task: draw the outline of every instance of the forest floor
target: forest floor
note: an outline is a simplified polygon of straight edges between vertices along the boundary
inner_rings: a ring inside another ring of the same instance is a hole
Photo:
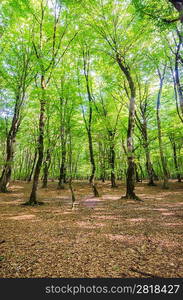
[[[44,201],[45,205],[35,207],[21,206],[28,198],[32,185],[18,180],[10,185],[10,193],[0,195],[0,277],[82,277],[86,278],[107,277],[111,278],[118,277],[122,278],[129,277],[183,277],[183,183],[178,183],[171,181],[169,190],[162,190],[160,183],[155,187],[149,187],[144,183],[138,183],[136,189],[137,194],[144,202],[120,199],[125,192],[125,186],[120,184],[117,188],[111,190],[109,182],[103,183],[97,183],[101,198],[93,198],[91,189],[87,182],[73,182],[77,199],[75,208],[71,210],[71,197],[69,189],[61,190],[56,190],[57,182],[49,182],[49,188],[38,190],[39,200]]]

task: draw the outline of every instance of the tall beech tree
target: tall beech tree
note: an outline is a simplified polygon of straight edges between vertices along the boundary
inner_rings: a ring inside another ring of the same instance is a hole
[[[115,150],[115,143],[117,132],[118,120],[119,122],[120,114],[123,106],[124,105],[120,103],[119,107],[120,108],[114,109],[118,111],[113,113],[112,119],[110,116],[108,109],[107,104],[103,97],[101,93],[100,94],[99,100],[97,103],[94,99],[94,104],[97,111],[105,127],[107,135],[107,142],[109,145],[109,155],[108,153],[109,158],[110,172],[111,185],[112,189],[117,187],[116,181],[115,170],[115,159],[116,155]],[[116,101],[114,96],[110,95],[111,96],[106,96],[114,99],[110,99],[110,102],[114,102],[116,105],[115,101]],[[101,148],[101,142],[99,145],[100,145]],[[102,162],[102,157],[101,160]],[[102,178],[104,177],[103,175]]]
[[[33,22],[38,26],[34,29],[32,42],[35,52],[35,56],[37,60],[38,70],[37,78],[40,82],[40,99],[39,97],[40,105],[39,126],[38,147],[37,145],[38,153],[38,157],[34,173],[32,190],[30,196],[30,198],[27,204],[32,205],[38,204],[37,197],[37,192],[39,177],[43,159],[44,149],[44,140],[45,118],[45,109],[47,98],[46,93],[46,89],[52,77],[53,71],[55,67],[60,61],[63,57],[67,50],[72,40],[75,36],[71,38],[62,51],[60,51],[61,45],[65,36],[68,25],[66,21],[63,27],[60,25],[61,11],[61,6],[55,0],[53,8],[52,16],[49,15],[49,9],[45,0],[41,0],[39,10],[39,16],[37,19],[36,13],[37,12],[33,13]]]
[[[26,91],[30,84],[33,77],[31,62],[32,52],[32,48],[30,44],[23,41],[25,32],[20,32],[19,36],[16,31],[15,33],[17,35],[18,46],[15,42],[10,39],[8,44],[9,48],[8,52],[4,55],[1,61],[0,73],[5,83],[7,92],[11,96],[14,103],[12,108],[12,117],[10,127],[7,132],[6,145],[6,154],[4,166],[2,172],[0,179],[0,192],[7,192],[9,183],[11,176],[13,164],[16,139],[17,134],[23,117],[22,111],[26,96]],[[3,50],[6,51],[6,46]]]
[[[135,174],[134,151],[134,141],[135,113],[136,84],[134,80],[133,75],[132,67],[130,67],[129,53],[138,38],[138,34],[136,31],[135,36],[130,36],[133,25],[132,24],[132,20],[128,19],[128,22],[123,25],[124,26],[123,31],[121,30],[122,26],[122,20],[123,17],[120,12],[121,11],[121,7],[120,3],[115,3],[115,1],[109,1],[108,5],[105,6],[102,1],[101,5],[98,9],[100,12],[97,11],[100,18],[100,22],[94,23],[94,27],[107,44],[110,50],[110,54],[119,67],[120,70],[125,79],[125,87],[129,101],[128,127],[127,132],[127,160],[128,162],[126,194],[125,198],[129,199],[133,199],[140,200],[135,193]],[[125,39],[123,36],[125,27],[126,33]],[[124,10],[128,11],[128,7]],[[130,37],[128,41],[129,35]]]
[[[168,173],[166,160],[163,149],[162,132],[161,119],[160,115],[161,101],[162,92],[164,80],[166,72],[167,66],[165,65],[161,71],[159,67],[158,68],[157,70],[159,78],[159,89],[157,97],[156,112],[157,121],[158,135],[159,146],[160,156],[163,172],[163,188],[166,189],[168,188]]]
[[[139,103],[138,108],[135,113],[135,118],[136,124],[141,133],[142,140],[142,144],[144,148],[146,159],[146,166],[148,177],[148,181],[149,179],[148,185],[153,186],[155,186],[154,179],[154,175],[153,166],[151,161],[149,145],[150,143],[148,132],[148,127],[147,127],[149,115],[150,114],[149,107],[148,98],[150,97],[149,92],[149,87],[146,82],[144,88],[142,87],[140,82],[137,79],[138,85],[138,93]]]

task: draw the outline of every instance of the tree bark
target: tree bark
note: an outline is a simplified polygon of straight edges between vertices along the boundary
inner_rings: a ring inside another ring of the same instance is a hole
[[[65,167],[66,159],[66,145],[64,140],[62,143],[62,157],[60,171],[58,186],[58,189],[64,189],[64,183],[66,183],[66,165]]]
[[[175,82],[177,90],[179,101],[180,108],[182,117],[183,115],[183,91],[182,86],[180,82],[179,67],[179,53],[181,44],[179,42],[179,47],[177,51],[177,53],[175,59]]]
[[[83,49],[83,66],[86,84],[87,96],[88,96],[89,112],[88,121],[86,120],[84,111],[83,109],[83,114],[85,125],[87,131],[88,139],[89,150],[91,167],[91,174],[89,180],[89,182],[92,187],[94,195],[94,197],[98,197],[98,192],[95,184],[94,183],[95,172],[96,170],[94,155],[93,147],[92,132],[92,119],[93,115],[92,102],[92,96],[90,88],[89,79],[89,69],[90,65],[89,58],[89,51],[87,48],[85,52]]]
[[[8,192],[7,186],[8,187],[11,176],[12,170],[12,166],[14,155],[14,145],[16,141],[16,137],[20,124],[20,109],[21,107],[20,102],[20,98],[21,97],[17,96],[16,101],[13,118],[12,120],[11,127],[8,133],[6,145],[6,160],[2,173],[0,180],[0,191],[3,192]]]
[[[48,181],[49,167],[50,169],[51,159],[50,149],[47,149],[46,159],[45,160],[43,164],[43,181],[42,188],[47,188]]]
[[[37,150],[36,148],[35,152],[32,166],[30,174],[27,181],[30,182],[32,179],[32,177],[34,170],[36,162],[37,156],[38,152],[37,154]]]
[[[89,126],[88,134],[89,150],[90,156],[91,170],[91,174],[89,180],[89,182],[91,185],[94,179],[96,167],[95,164],[93,149],[93,144],[92,140],[91,127]]]
[[[41,169],[43,159],[44,149],[44,129],[45,121],[44,123],[45,107],[45,103],[46,105],[45,98],[45,90],[46,88],[44,75],[42,75],[41,78],[42,100],[41,98],[40,103],[40,109],[39,124],[39,128],[38,147],[37,145],[38,153],[38,157],[34,173],[32,190],[31,193],[30,198],[27,204],[31,205],[35,205],[38,204],[37,197],[37,192],[39,177]]]
[[[151,186],[155,186],[156,184],[154,182],[154,176],[153,167],[151,162],[149,148],[147,144],[146,144],[145,148],[146,162],[146,167],[148,175],[149,180],[148,185]]]
[[[115,188],[117,187],[116,183],[115,172],[115,156],[114,141],[114,133],[110,131],[109,132],[110,148],[110,152],[109,159],[110,157],[109,161],[111,170],[111,188]]]
[[[164,67],[163,74],[161,75],[159,70],[158,70],[160,81],[160,85],[157,100],[156,114],[157,120],[158,134],[159,148],[161,161],[163,172],[164,177],[163,186],[164,189],[168,189],[168,174],[166,161],[164,156],[163,145],[162,137],[161,126],[160,110],[161,98],[162,91],[164,78],[165,73],[166,69],[166,67]]]
[[[129,199],[134,199],[139,200],[135,193],[135,174],[134,153],[134,144],[133,140],[135,121],[135,100],[136,92],[135,85],[131,76],[130,72],[129,67],[126,66],[125,63],[119,55],[117,52],[116,57],[116,59],[119,66],[126,78],[128,83],[130,92],[129,101],[129,115],[128,119],[127,140],[127,160],[128,164],[127,175],[126,198]]]
[[[138,169],[137,164],[135,164],[135,170],[136,182],[142,182],[141,178],[140,180]]]
[[[141,92],[139,96],[140,96],[140,111],[139,115],[136,111],[135,115],[136,117],[136,122],[137,126],[141,133],[143,141],[142,145],[143,145],[145,151],[146,161],[146,166],[148,177],[149,182],[148,183],[149,186],[155,186],[153,172],[153,167],[151,161],[149,147],[149,143],[147,125],[147,110],[148,104],[147,100],[148,96],[148,89],[146,89],[144,95],[146,96],[142,98],[141,96]],[[139,90],[140,92],[141,90],[140,83],[139,84]]]
[[[178,182],[181,182],[181,175],[180,174],[178,165],[177,156],[176,145],[174,141],[173,146],[173,151],[174,161],[176,172]]]
[[[181,182],[181,177],[178,164],[177,156],[177,152],[175,140],[171,137],[170,136],[171,145],[172,143],[173,155],[174,162],[176,173],[176,174],[178,182]]]

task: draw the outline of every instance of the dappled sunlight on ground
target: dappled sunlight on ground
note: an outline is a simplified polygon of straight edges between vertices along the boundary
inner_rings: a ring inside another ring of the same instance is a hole
[[[86,182],[73,182],[76,198],[75,206],[72,210],[72,201],[70,191],[67,184],[64,190],[57,190],[57,182],[50,182],[47,189],[38,188],[39,201],[43,201],[45,205],[33,207],[19,205],[28,200],[32,184],[18,181],[9,186],[12,193],[0,194],[0,214],[1,234],[0,238],[1,264],[0,277],[143,277],[142,273],[144,272],[161,277],[183,277],[183,241],[182,237],[183,227],[183,185],[175,182],[170,182],[170,189],[166,191],[161,189],[161,184],[155,187],[149,187],[144,183],[138,183],[136,189],[137,195],[145,202],[139,202],[132,200],[120,199],[125,193],[125,185],[118,183],[118,188],[111,190],[109,182],[101,183],[97,182],[97,187],[101,196],[97,198],[93,197],[90,185]],[[141,272],[134,271],[134,266]]]
[[[15,220],[27,220],[32,219],[36,217],[35,215],[19,215],[17,216],[13,216],[8,218],[8,219]]]

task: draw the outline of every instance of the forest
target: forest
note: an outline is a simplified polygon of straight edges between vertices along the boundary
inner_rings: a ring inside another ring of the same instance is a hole
[[[0,241],[0,277],[183,277],[183,242],[182,238],[183,222],[183,22],[183,0],[0,0],[0,222],[1,226]]]

